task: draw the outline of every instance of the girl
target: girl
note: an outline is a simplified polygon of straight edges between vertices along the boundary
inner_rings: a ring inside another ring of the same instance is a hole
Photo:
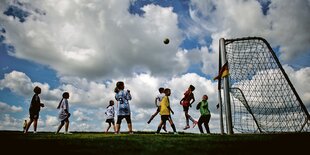
[[[115,98],[118,102],[117,103],[117,113],[118,113],[116,125],[116,134],[119,134],[120,132],[120,126],[122,119],[124,119],[125,117],[128,126],[129,132],[129,134],[133,134],[132,128],[131,115],[130,109],[129,102],[132,98],[129,90],[124,91],[125,85],[124,87],[124,82],[120,81],[119,80],[116,84],[116,87],[114,91],[116,94],[115,93]]]
[[[201,109],[200,110],[201,115],[198,121],[198,125],[200,132],[200,133],[204,133],[202,127],[203,122],[205,127],[206,129],[206,131],[209,135],[210,133],[209,124],[208,126],[211,116],[211,114],[208,108],[208,104],[207,99],[208,101],[208,96],[206,95],[204,95],[201,102],[198,103],[196,108],[197,110]]]
[[[68,92],[64,92],[62,96],[63,97],[60,102],[57,108],[58,109],[60,109],[59,114],[59,118],[61,122],[56,132],[56,134],[58,134],[62,127],[65,125],[65,130],[64,134],[73,134],[69,132],[68,133],[69,123],[69,118],[71,115],[69,112],[69,107],[68,100],[70,96]]]
[[[30,106],[29,111],[30,116],[30,120],[27,125],[25,131],[24,129],[24,133],[27,133],[29,129],[29,128],[31,125],[33,121],[34,125],[33,123],[34,128],[34,132],[32,133],[36,133],[37,127],[37,123],[39,116],[40,108],[45,106],[44,105],[44,104],[40,102],[40,99],[39,94],[41,94],[41,88],[37,86],[33,90],[35,94],[33,95]]]
[[[194,124],[193,126],[194,128],[197,123],[197,121],[192,118],[188,113],[189,109],[192,105],[195,100],[193,92],[195,89],[196,88],[192,85],[190,85],[188,89],[184,94],[184,96],[181,100],[180,103],[183,107],[184,113],[185,113],[186,121],[186,127],[185,125],[184,130],[185,130],[191,127],[189,125],[189,121],[190,119],[193,123]]]
[[[106,132],[107,134],[109,129],[110,129],[112,123],[113,127],[115,133],[115,124],[114,119],[115,113],[113,105],[114,107],[114,101],[112,100],[110,100],[109,105],[107,108],[106,112],[105,113],[107,116],[106,123],[110,124],[109,125],[106,130]]]
[[[173,110],[170,108],[170,104],[169,97],[171,93],[170,89],[168,88],[167,88],[163,91],[165,92],[165,96],[164,97],[160,103],[160,109],[161,121],[159,125],[158,124],[158,128],[156,134],[160,133],[160,131],[162,127],[162,125],[166,123],[167,119],[168,120],[174,132],[174,134],[177,134],[176,129],[171,117],[170,112],[173,114],[174,114]]]

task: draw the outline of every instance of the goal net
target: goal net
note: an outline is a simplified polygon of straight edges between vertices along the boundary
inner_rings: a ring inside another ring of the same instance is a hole
[[[310,131],[309,122],[309,114],[307,110],[285,72],[271,47],[265,39],[256,37],[248,37],[250,38],[229,39],[225,39],[224,44],[225,42],[226,59],[228,63],[229,75],[229,90],[231,105],[232,125],[234,130],[241,132],[273,133],[274,132],[291,132]]]

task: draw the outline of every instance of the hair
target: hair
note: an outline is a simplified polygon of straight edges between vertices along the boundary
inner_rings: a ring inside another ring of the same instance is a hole
[[[115,101],[111,100],[110,99],[109,104],[107,107],[108,109],[109,106],[113,106],[114,102]]]
[[[208,100],[208,96],[206,94],[202,96],[206,96],[207,101]]]
[[[41,93],[41,88],[37,86],[33,89],[34,93],[39,94]]]
[[[64,92],[62,95],[63,98],[62,98],[57,107],[57,109],[60,109],[60,106],[64,98],[67,98],[65,99],[69,98],[69,93],[68,92]]]
[[[158,89],[160,93],[164,92],[165,89],[162,87],[161,87]]]
[[[169,88],[165,88],[167,89],[164,89],[164,93],[167,95],[170,91],[171,94],[171,90]]]
[[[62,96],[62,97],[67,99],[68,97],[69,99],[69,93],[68,92],[64,92]]]
[[[116,86],[114,90],[115,93],[118,93],[121,89],[122,86],[124,86],[124,82],[120,81],[119,80],[116,84]]]
[[[188,87],[192,90],[190,91],[194,91],[195,89],[196,88],[192,85],[191,85]]]

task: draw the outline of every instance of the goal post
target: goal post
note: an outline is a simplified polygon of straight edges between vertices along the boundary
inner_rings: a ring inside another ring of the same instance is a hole
[[[273,50],[269,44],[264,38],[256,37],[246,37],[248,38],[227,39],[221,38],[219,42],[219,75],[221,75],[225,66],[229,72],[229,76],[223,76],[218,78],[219,90],[219,98],[220,110],[222,110],[222,101],[221,94],[223,94],[223,99],[225,114],[227,134],[233,134],[235,130],[241,132],[256,132],[263,133],[286,132],[292,132],[309,131],[310,117],[306,108],[290,80]],[[223,122],[221,115],[221,129]]]

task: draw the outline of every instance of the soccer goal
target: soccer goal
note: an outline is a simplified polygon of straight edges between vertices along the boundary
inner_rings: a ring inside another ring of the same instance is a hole
[[[224,64],[228,65],[229,76],[219,77],[219,99],[221,112],[222,114],[222,101],[225,113],[226,125],[228,134],[232,134],[236,131],[243,133],[266,133],[289,132],[310,132],[310,117],[307,110],[288,77],[270,45],[265,39],[258,37],[246,37],[248,38],[228,39],[220,39],[219,66],[219,73]]]

